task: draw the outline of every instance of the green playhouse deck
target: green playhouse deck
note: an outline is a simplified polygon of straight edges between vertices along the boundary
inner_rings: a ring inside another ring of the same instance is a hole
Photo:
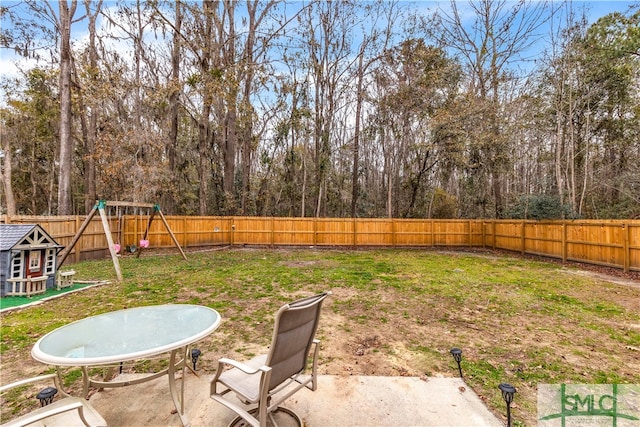
[[[88,288],[108,283],[110,282],[98,282],[92,281],[90,282],[78,282],[68,287],[58,290],[55,288],[47,289],[45,293],[34,295],[30,297],[24,296],[8,296],[0,297],[0,311],[2,312],[26,306],[31,304],[38,303],[70,293],[82,290]]]

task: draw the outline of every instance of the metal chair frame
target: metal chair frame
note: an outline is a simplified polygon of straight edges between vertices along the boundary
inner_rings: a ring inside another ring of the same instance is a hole
[[[217,372],[211,383],[210,397],[235,412],[254,427],[266,427],[267,420],[276,425],[273,415],[278,410],[292,415],[301,426],[302,422],[299,416],[289,409],[278,407],[282,402],[303,388],[315,391],[317,387],[317,367],[319,343],[315,336],[318,326],[322,302],[331,292],[326,292],[284,305],[276,314],[274,329],[269,353],[254,358],[244,363],[226,358],[219,359]],[[241,402],[232,401],[224,395],[233,391]],[[246,405],[257,404],[256,408],[248,410]],[[311,358],[310,374],[307,367]],[[230,425],[234,425],[238,421],[237,417]],[[218,385],[224,388],[218,393]]]

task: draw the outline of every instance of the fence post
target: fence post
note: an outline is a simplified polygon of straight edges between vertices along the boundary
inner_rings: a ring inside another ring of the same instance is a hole
[[[182,232],[182,245],[186,250],[188,247],[188,241],[189,243],[188,235],[187,222],[186,217],[183,217]]]
[[[494,250],[496,249],[497,241],[496,223],[496,219],[491,221],[492,225],[492,236],[493,234],[492,249]]]
[[[356,248],[357,238],[357,225],[356,218],[353,218],[353,247]]]
[[[486,221],[482,221],[481,225],[482,227],[482,244],[483,250],[486,246]]]
[[[393,218],[391,218],[392,226],[392,245],[394,248],[397,244],[396,229],[396,220]]]
[[[82,239],[79,239],[74,249],[74,262],[77,263],[81,261],[81,257]],[[74,236],[78,231],[81,225],[79,216],[77,214],[75,220]]]
[[[126,212],[125,212],[121,214],[120,223],[121,221],[120,228],[120,234],[121,232],[120,242],[119,242],[122,248],[126,248],[128,244],[127,239],[128,235],[127,230],[128,232],[128,228],[127,228],[129,223]]]
[[[132,245],[136,245],[136,248],[139,243],[138,240],[139,240],[138,235],[138,222],[139,222],[137,209],[134,209],[133,214],[134,227],[133,234],[133,241]]]
[[[526,228],[525,221],[524,219],[521,223],[521,254],[524,255],[525,253],[526,244],[525,241],[525,236]]]
[[[313,220],[313,226],[314,234],[313,245],[316,246],[317,246],[318,242],[317,235],[318,234],[317,227],[317,217],[314,217]]]
[[[624,271],[629,273],[630,267],[630,249],[629,245],[630,241],[630,232],[631,227],[627,224],[623,223],[622,226],[624,242],[623,244],[624,256]]]
[[[431,235],[431,246],[432,248],[435,247],[435,222],[433,219],[430,221]]]
[[[230,231],[230,238],[231,246],[235,245],[234,244],[234,232],[235,230],[234,217],[230,217],[230,224],[231,222]]]
[[[563,220],[562,227],[562,262],[565,263],[567,262],[567,224],[566,220]]]

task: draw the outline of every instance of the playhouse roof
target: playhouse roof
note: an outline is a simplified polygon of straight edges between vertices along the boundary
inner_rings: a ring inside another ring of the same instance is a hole
[[[38,228],[39,241],[34,243],[39,243],[39,246],[52,247],[61,247],[43,228],[36,224],[0,224],[0,251],[5,251],[10,250],[25,240],[34,229],[34,228]]]

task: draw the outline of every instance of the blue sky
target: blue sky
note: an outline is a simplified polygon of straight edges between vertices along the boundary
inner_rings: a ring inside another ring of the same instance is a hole
[[[627,1],[611,1],[601,0],[599,1],[573,1],[573,5],[578,9],[582,7],[586,8],[588,18],[590,23],[594,22],[599,18],[609,13],[617,11],[624,12],[628,10],[630,6],[638,4],[637,2]],[[0,48],[0,78],[10,76],[14,76],[18,74],[18,66],[25,68],[29,68],[35,65],[35,61],[27,61],[18,57],[13,51],[2,48]],[[400,2],[405,6],[417,10],[422,10],[425,15],[430,14],[438,8],[447,10],[450,4],[449,0],[418,0],[411,2]],[[77,41],[81,39],[86,33],[86,19],[72,26],[72,38]],[[10,7],[19,3],[19,1],[9,0],[1,0],[3,6]],[[79,1],[76,16],[81,16],[84,12],[84,7],[81,1]],[[457,3],[459,9],[464,13],[465,6],[467,8],[465,0]],[[5,29],[10,24],[3,19],[2,25]],[[553,5],[561,5],[562,1],[553,1]],[[113,2],[106,1],[104,5],[108,5]],[[539,45],[541,50],[543,45]]]

